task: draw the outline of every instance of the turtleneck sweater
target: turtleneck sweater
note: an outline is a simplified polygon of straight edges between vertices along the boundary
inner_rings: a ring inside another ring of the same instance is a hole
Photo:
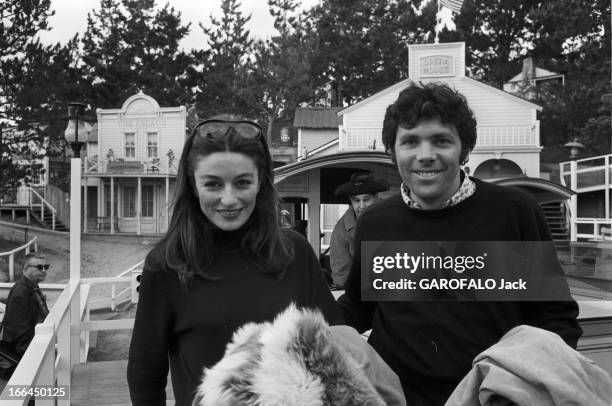
[[[187,291],[182,288],[176,272],[166,269],[161,261],[150,255],[146,259],[141,281],[139,301],[130,349],[127,378],[133,405],[165,405],[165,390],[167,375],[170,368],[176,405],[191,405],[196,388],[200,381],[204,367],[210,367],[222,358],[226,346],[235,330],[246,323],[270,321],[291,303],[296,303],[299,307],[319,308],[330,324],[338,324],[343,319],[325,282],[316,257],[305,238],[292,230],[283,230],[293,245],[294,256],[283,279],[264,273],[247,258],[240,248],[242,231],[232,232],[215,231],[214,236],[214,252],[211,269],[214,274],[222,277],[218,280],[208,281],[198,278]]]

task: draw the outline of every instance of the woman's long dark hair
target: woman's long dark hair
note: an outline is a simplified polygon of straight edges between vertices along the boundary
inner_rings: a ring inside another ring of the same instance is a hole
[[[281,233],[279,198],[273,182],[272,162],[269,150],[263,139],[251,139],[243,138],[233,130],[224,137],[214,139],[198,135],[194,130],[186,143],[179,163],[173,212],[167,233],[152,251],[151,255],[168,269],[177,272],[183,288],[188,289],[196,276],[212,281],[220,278],[210,272],[214,254],[214,226],[202,212],[197,195],[194,180],[194,169],[201,158],[216,152],[233,152],[245,155],[254,160],[258,170],[260,186],[253,212],[245,225],[240,229],[245,230],[241,240],[241,248],[249,260],[266,273],[273,274],[280,278],[284,276],[287,266],[293,255],[293,248],[288,238]]]

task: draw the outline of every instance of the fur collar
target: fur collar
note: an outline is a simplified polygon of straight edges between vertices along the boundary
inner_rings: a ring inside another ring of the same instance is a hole
[[[224,357],[210,369],[206,369],[194,402],[195,406],[218,406],[241,405],[264,406],[337,406],[350,405],[385,406],[384,402],[355,360],[339,346],[320,312],[297,308],[292,304],[272,322],[247,324],[235,332],[232,341],[228,344]]]

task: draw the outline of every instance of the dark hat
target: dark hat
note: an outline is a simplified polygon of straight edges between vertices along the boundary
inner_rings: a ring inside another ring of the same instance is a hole
[[[362,194],[374,194],[379,192],[388,190],[389,188],[386,182],[374,179],[368,172],[358,172],[351,175],[350,180],[347,182],[337,187],[334,192],[334,196],[339,197],[350,196]]]

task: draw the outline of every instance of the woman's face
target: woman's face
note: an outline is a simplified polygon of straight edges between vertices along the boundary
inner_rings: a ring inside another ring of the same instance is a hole
[[[257,167],[253,159],[244,154],[232,152],[216,152],[198,159],[194,172],[194,181],[196,192],[202,212],[212,223],[222,230],[227,231],[236,230],[247,222],[254,210],[260,186],[259,176]]]

